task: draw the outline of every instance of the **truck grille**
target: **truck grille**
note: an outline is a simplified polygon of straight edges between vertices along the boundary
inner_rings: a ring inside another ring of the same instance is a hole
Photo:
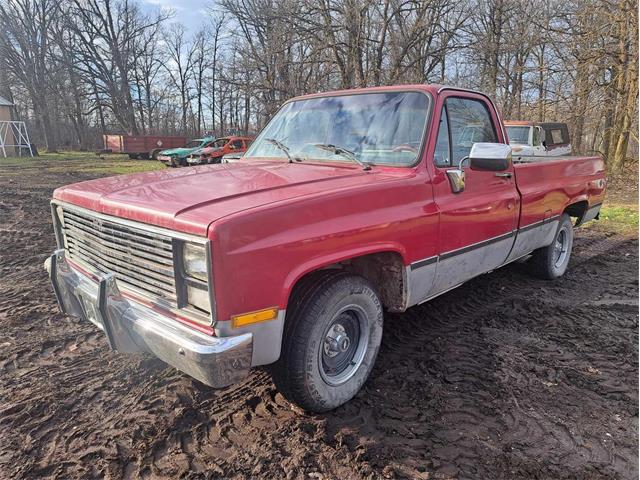
[[[86,264],[101,273],[113,272],[119,281],[148,295],[166,300],[174,308],[177,304],[172,243],[171,237],[110,220],[73,209],[63,208],[64,223],[62,227],[66,248],[71,259]]]

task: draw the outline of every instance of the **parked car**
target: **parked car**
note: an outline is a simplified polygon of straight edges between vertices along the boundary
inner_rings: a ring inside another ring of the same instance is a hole
[[[157,159],[159,152],[168,148],[178,147],[184,145],[187,141],[186,137],[180,136],[169,136],[147,135],[140,136],[120,135],[103,135],[104,151],[108,153],[117,153],[126,154],[132,159],[150,159],[148,158]]]
[[[209,146],[195,151],[187,157],[187,163],[191,165],[220,163],[223,156],[229,153],[241,153],[245,152],[253,140],[252,137],[231,136],[218,139]]]
[[[173,167],[184,166],[188,165],[187,164],[186,158],[195,151],[204,148],[211,146],[215,141],[215,137],[210,137],[212,136],[191,140],[186,146],[182,147],[165,150],[159,153],[158,159],[169,166]]]
[[[163,171],[87,181],[54,190],[52,208],[58,248],[45,264],[62,311],[92,322],[105,332],[110,347],[123,353],[149,352],[209,386],[224,387],[245,377],[252,367],[270,364],[275,384],[287,399],[310,411],[327,411],[345,403],[359,391],[374,367],[383,331],[412,328],[400,321],[384,324],[384,311],[400,312],[444,293],[477,276],[528,256],[529,271],[549,281],[564,275],[570,260],[574,227],[597,217],[605,194],[605,165],[599,156],[560,157],[513,163],[504,127],[491,99],[477,92],[434,85],[405,85],[324,93],[295,98],[285,103],[253,143],[240,162],[203,169],[189,175],[169,176]],[[473,145],[468,145],[468,131],[473,130]]]
[[[507,134],[514,156],[557,156],[570,155],[572,151],[569,135],[568,126],[564,123],[546,123],[522,121],[506,121],[505,124]]]

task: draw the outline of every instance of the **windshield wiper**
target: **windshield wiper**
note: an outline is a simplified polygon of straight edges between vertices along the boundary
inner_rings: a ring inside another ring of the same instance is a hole
[[[352,161],[360,165],[364,171],[371,170],[371,165],[358,159],[354,152],[342,147],[331,144],[314,144],[315,147],[324,150],[332,152],[335,155],[339,155]]]
[[[265,141],[273,145],[285,153],[288,159],[289,163],[293,163],[294,159],[291,154],[290,151],[289,147],[288,147],[284,144],[278,140],[273,138],[266,138]]]

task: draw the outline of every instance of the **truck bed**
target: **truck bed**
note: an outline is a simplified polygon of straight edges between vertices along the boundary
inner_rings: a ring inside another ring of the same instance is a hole
[[[556,161],[562,161],[581,160],[587,158],[600,158],[595,156],[590,156],[588,157],[576,155],[569,155],[565,156],[513,156],[513,164],[532,163],[546,163]]]
[[[584,207],[588,208],[601,203],[604,197],[605,185],[605,165],[603,159],[599,156],[566,156],[562,157],[523,157],[524,161],[514,160],[514,169],[517,188],[521,195],[521,208],[520,225],[528,225],[561,214],[567,205],[579,202],[584,202]]]

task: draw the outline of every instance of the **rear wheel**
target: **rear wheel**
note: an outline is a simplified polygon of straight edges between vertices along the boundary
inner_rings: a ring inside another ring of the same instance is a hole
[[[530,262],[534,274],[545,279],[554,279],[563,275],[567,269],[571,254],[573,242],[573,225],[568,214],[563,214],[560,219],[557,230],[552,243],[548,246],[534,251]]]
[[[382,305],[376,292],[367,280],[359,276],[344,273],[322,272],[308,278],[294,291],[286,320],[281,357],[272,369],[275,384],[286,398],[306,410],[316,412],[328,411],[345,403],[355,396],[368,377],[373,367],[381,342],[383,323]]]

